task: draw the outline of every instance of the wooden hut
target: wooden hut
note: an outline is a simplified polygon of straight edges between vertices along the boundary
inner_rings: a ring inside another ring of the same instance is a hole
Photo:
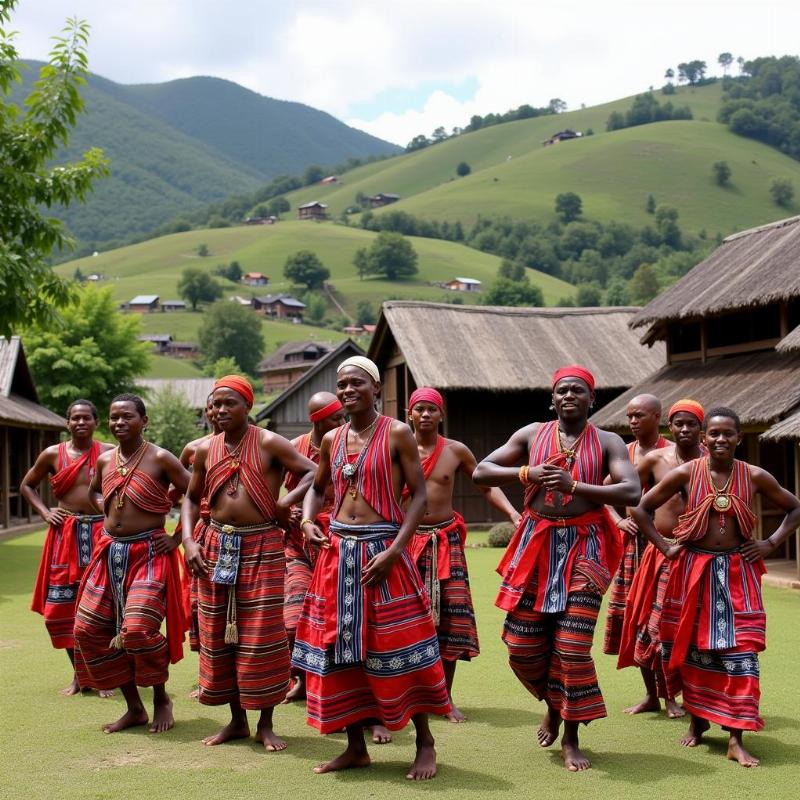
[[[47,447],[58,442],[60,432],[66,429],[66,420],[40,405],[34,382],[26,361],[22,343],[18,337],[0,338],[0,532],[40,523],[38,516],[22,497],[19,490],[21,480],[40,452]],[[47,503],[54,500],[47,484],[43,484],[42,491]]]
[[[682,397],[693,397],[705,406],[724,405],[733,408],[741,418],[745,435],[739,456],[772,472],[791,492],[800,490],[800,469],[797,443],[800,438],[800,220],[799,216],[731,235],[712,254],[633,317],[631,329],[645,328],[643,344],[666,343],[666,364],[597,413],[592,420],[604,427],[625,430],[625,407],[633,395],[647,391],[659,397],[666,408]],[[778,526],[783,513],[757,498],[757,537],[768,536]],[[786,541],[783,557],[794,560],[800,575],[797,538]]]
[[[663,359],[663,347],[642,351],[628,324],[638,308],[517,308],[457,305],[408,301],[385,302],[368,354],[378,364],[383,377],[382,400],[383,413],[405,420],[407,399],[416,387],[426,385],[439,389],[445,398],[444,434],[466,443],[479,459],[506,441],[514,430],[533,421],[551,419],[551,376],[558,367],[578,361],[593,371],[597,382],[597,405],[602,406],[650,373]],[[498,514],[485,503],[478,490],[459,476],[455,492],[455,502],[468,521],[475,522],[500,519]],[[508,491],[518,506],[522,495],[515,486]]]

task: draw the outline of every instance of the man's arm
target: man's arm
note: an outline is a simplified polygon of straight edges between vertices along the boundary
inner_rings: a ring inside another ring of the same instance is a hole
[[[512,505],[502,490],[498,487],[478,486],[488,503],[507,517],[516,526],[519,522],[521,515]],[[456,443],[457,453],[460,459],[459,470],[471,480],[477,466],[477,461],[471,450],[464,443]]]
[[[313,522],[324,505],[327,487],[331,479],[331,446],[335,432],[331,431],[324,436],[320,445],[320,461],[310,487],[306,493],[303,502],[302,518],[307,521],[300,526],[306,540],[310,544],[326,548],[331,547],[328,539],[319,527]]]
[[[781,545],[788,536],[800,526],[800,500],[792,493],[780,486],[774,476],[760,468],[750,465],[752,480],[758,491],[773,504],[785,512],[785,516],[780,525],[766,540],[758,540],[750,539],[741,548],[743,554],[747,560],[751,562],[768,555]]]
[[[500,486],[512,483],[519,480],[520,468],[521,464],[527,463],[529,443],[537,428],[539,423],[533,423],[523,428],[517,430],[505,444],[491,453],[478,464],[472,476],[474,483],[479,486]],[[539,482],[540,476],[539,472],[540,468],[536,467],[528,471],[528,482]]]
[[[650,542],[663,554],[669,558],[675,557],[681,546],[670,545],[661,535],[655,527],[653,516],[656,510],[663,505],[686,486],[691,476],[691,463],[687,463],[673,469],[658,483],[643,496],[637,507],[631,509],[631,514],[639,529]]]
[[[185,493],[190,479],[190,474],[177,457],[164,448],[156,448],[156,460],[170,484],[178,495]],[[172,536],[166,535],[154,537],[154,548],[157,553],[168,552],[178,547],[181,541],[182,535],[177,528]]]
[[[184,559],[188,569],[192,574],[207,575],[209,570],[198,544],[193,538],[193,532],[200,514],[200,503],[205,489],[206,471],[206,460],[208,452],[208,443],[204,442],[197,449],[193,466],[181,506],[182,543],[184,551]]]
[[[50,525],[60,525],[66,517],[66,511],[58,507],[51,509],[43,501],[38,491],[38,487],[48,476],[53,469],[54,450],[57,454],[57,446],[45,449],[39,456],[34,464],[25,475],[20,485],[20,492],[25,500],[29,503],[45,522]]]
[[[410,427],[398,421],[392,423],[391,440],[395,446],[403,480],[410,493],[410,501],[406,507],[404,520],[397,535],[389,548],[370,559],[362,571],[362,585],[375,585],[385,580],[396,561],[400,558],[409,540],[416,530],[425,512],[427,500],[427,492],[416,441]]]
[[[105,469],[110,460],[110,456],[106,456],[104,452],[98,459],[96,464],[95,473],[88,488],[88,498],[90,506],[99,514],[105,514],[105,509],[102,494],[102,480]]]
[[[299,481],[297,486],[278,500],[277,505],[287,513],[292,505],[302,500],[309,488],[316,472],[316,465],[309,459],[298,452],[289,440],[282,436],[275,434],[270,434],[266,440],[270,456],[281,464],[283,468],[297,477]]]

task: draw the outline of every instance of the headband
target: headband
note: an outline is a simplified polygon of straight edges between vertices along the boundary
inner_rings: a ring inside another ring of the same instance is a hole
[[[309,414],[309,420],[313,423],[327,418],[343,408],[342,403],[337,399],[335,399],[323,407]]]
[[[589,389],[593,392],[595,388],[595,381],[594,377],[590,371],[584,367],[576,364],[560,368],[553,374],[552,381],[552,388],[554,389],[559,381],[566,377],[570,377],[577,378],[584,381],[588,385]]]
[[[679,412],[686,412],[695,416],[702,425],[705,416],[703,407],[698,401],[686,398],[678,401],[670,408],[667,421],[671,422],[674,415]]]
[[[228,388],[238,393],[244,398],[248,405],[248,407],[252,407],[254,399],[254,393],[252,387],[248,381],[242,377],[237,375],[227,375],[217,380],[213,387],[214,391],[221,388]]]
[[[410,412],[416,404],[422,402],[430,403],[436,406],[442,411],[444,405],[442,395],[435,389],[428,387],[420,387],[414,391],[409,399],[408,406]]]
[[[380,374],[377,365],[371,360],[363,356],[356,355],[348,358],[337,366],[337,374],[347,367],[355,366],[363,370],[376,382],[380,382]]]

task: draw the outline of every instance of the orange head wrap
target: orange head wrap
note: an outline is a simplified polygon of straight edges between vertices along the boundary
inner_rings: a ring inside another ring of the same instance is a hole
[[[317,411],[309,413],[309,420],[313,423],[327,418],[343,408],[342,403],[337,399],[335,399]]]
[[[686,398],[680,400],[673,404],[668,413],[668,421],[670,422],[675,414],[679,412],[686,412],[696,416],[701,424],[704,422],[704,410],[702,405],[698,401]]]
[[[409,400],[408,410],[413,409],[414,405],[420,402],[427,402],[437,406],[443,412],[443,399],[440,393],[435,389],[428,387],[420,387],[413,392]]]
[[[589,389],[593,392],[595,388],[595,381],[594,377],[590,371],[584,367],[576,364],[560,368],[553,374],[552,381],[552,388],[554,389],[559,381],[564,378],[569,377],[577,378],[583,381],[588,385]]]
[[[252,407],[254,400],[254,394],[251,384],[244,378],[237,375],[227,375],[217,380],[213,387],[214,391],[220,388],[227,388],[236,392],[242,396],[248,404],[248,408]]]

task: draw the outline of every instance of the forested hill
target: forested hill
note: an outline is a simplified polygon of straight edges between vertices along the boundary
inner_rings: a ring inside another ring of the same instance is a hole
[[[302,173],[309,164],[334,165],[352,157],[362,158],[398,152],[400,148],[348,126],[328,114],[305,105],[265,97],[226,80],[207,77],[196,77],[159,84],[127,86],[92,74],[82,92],[87,108],[72,133],[66,159],[75,158],[92,146],[101,147],[111,162],[111,177],[99,182],[87,203],[59,213],[75,236],[84,242],[103,242],[153,230],[169,219],[237,193],[252,191],[277,175]],[[27,95],[42,63],[29,61],[24,81],[14,94],[18,103]]]

